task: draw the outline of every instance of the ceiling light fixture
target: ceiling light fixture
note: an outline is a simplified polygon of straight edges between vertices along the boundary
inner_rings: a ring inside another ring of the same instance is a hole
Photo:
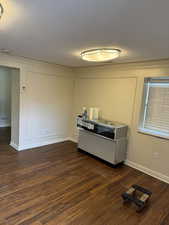
[[[4,11],[2,4],[0,2],[0,19]]]
[[[92,49],[84,51],[81,54],[81,58],[86,61],[97,62],[105,62],[110,61],[120,56],[121,51],[118,49],[105,48],[101,48],[99,49]]]

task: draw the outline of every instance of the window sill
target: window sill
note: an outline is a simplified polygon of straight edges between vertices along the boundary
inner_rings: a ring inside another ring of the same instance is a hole
[[[152,136],[159,137],[157,138],[169,139],[169,134],[167,134],[160,132],[156,131],[143,128],[138,128],[138,132],[141,133]]]

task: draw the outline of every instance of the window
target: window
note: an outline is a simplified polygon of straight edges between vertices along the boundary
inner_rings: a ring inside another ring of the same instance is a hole
[[[144,90],[143,97],[141,114],[140,118],[139,131],[153,135],[169,139],[169,77],[162,77],[160,78],[146,78],[144,82]]]

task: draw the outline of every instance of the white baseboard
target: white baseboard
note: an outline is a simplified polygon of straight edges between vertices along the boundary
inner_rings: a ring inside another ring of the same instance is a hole
[[[57,143],[66,141],[70,140],[67,138],[57,138],[49,140],[44,140],[39,142],[29,143],[21,145],[18,147],[18,151],[26,150],[34,148],[41,147],[43,146]]]
[[[68,140],[73,141],[71,142],[77,143],[77,140],[75,138],[69,137]]]
[[[53,144],[61,142],[67,141],[70,139],[68,138],[62,138],[46,139],[45,141],[45,137],[43,141],[42,140],[40,141],[27,143],[20,145],[16,145],[15,143],[11,142],[10,145],[18,151],[21,151],[30,149],[39,147],[51,144]]]
[[[13,142],[10,142],[10,145],[15,149],[18,151],[21,151],[30,149],[39,147],[47,145],[52,144],[58,143],[66,141],[71,141],[77,143],[77,140],[74,139],[69,137],[67,138],[60,138],[58,137],[50,140],[46,140],[30,143],[25,144],[21,145],[18,145]]]
[[[10,144],[10,146],[14,148],[16,150],[18,150],[18,145],[11,141]]]
[[[163,174],[150,169],[141,165],[128,160],[126,160],[125,163],[127,165],[142,172],[151,176],[160,180],[169,184],[169,177],[165,175],[163,175]]]

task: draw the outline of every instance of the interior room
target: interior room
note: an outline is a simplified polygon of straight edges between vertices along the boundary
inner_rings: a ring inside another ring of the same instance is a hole
[[[169,1],[145,0],[103,0],[68,0],[57,1],[31,0],[0,0],[0,224],[5,225],[151,225],[169,225],[169,219],[169,114],[169,15]]]

